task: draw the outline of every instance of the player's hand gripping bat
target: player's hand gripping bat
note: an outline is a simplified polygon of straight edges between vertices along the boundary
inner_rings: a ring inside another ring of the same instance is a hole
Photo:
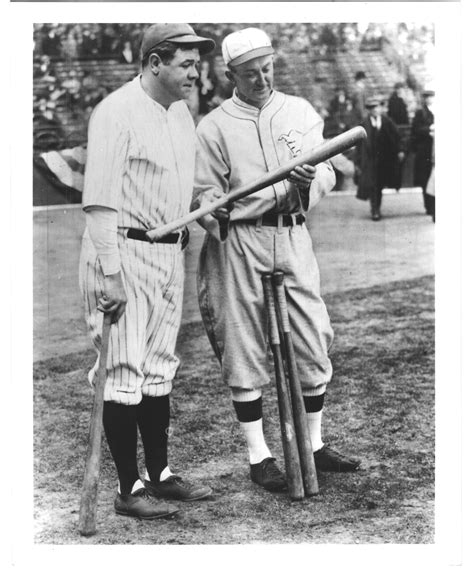
[[[147,232],[148,238],[153,242],[170,233],[175,231],[200,218],[220,208],[228,205],[240,199],[287,178],[292,170],[304,164],[316,165],[329,159],[347,150],[357,144],[361,140],[367,136],[365,129],[360,125],[323,143],[319,146],[301,155],[259,178],[236,189],[211,203],[201,207],[170,223]]]
[[[104,394],[106,378],[106,369],[111,320],[111,315],[106,313],[103,320],[102,343],[99,359],[99,365],[95,387],[94,401],[91,416],[87,451],[79,515],[79,533],[84,536],[90,536],[96,534],[96,522],[98,487],[100,468]]]

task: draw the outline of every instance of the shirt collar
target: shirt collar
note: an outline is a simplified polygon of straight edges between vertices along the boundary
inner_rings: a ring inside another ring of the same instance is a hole
[[[381,126],[381,116],[375,117],[371,116],[370,119],[373,127],[378,128],[382,127]]]
[[[142,74],[138,74],[131,82],[136,92],[142,99],[150,104],[154,105],[161,113],[166,113],[172,110],[176,104],[181,101],[176,101],[171,104],[167,110],[165,107],[148,95],[142,86],[141,81]]]

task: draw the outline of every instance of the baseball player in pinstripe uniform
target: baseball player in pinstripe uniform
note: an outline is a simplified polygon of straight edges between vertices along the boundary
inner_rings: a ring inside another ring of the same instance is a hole
[[[94,342],[98,347],[103,313],[111,313],[113,322],[109,346],[103,420],[105,434],[118,472],[119,488],[115,501],[115,511],[120,514],[146,519],[171,516],[178,509],[155,498],[185,500],[203,499],[211,494],[210,487],[188,484],[169,470],[167,457],[168,433],[170,414],[169,395],[179,362],[175,354],[175,346],[181,315],[183,287],[183,252],[187,239],[186,232],[167,235],[157,243],[149,243],[145,231],[171,221],[187,212],[191,201],[194,170],[195,140],[194,123],[184,99],[188,96],[198,76],[200,54],[209,52],[215,47],[212,40],[199,37],[188,24],[155,24],[145,31],[142,43],[142,73],[106,98],[95,110],[89,125],[88,148],[83,204],[87,224],[81,249],[80,278],[88,328]],[[137,426],[142,436],[147,470],[144,481],[140,479],[137,466]],[[98,363],[88,375],[93,383]]]
[[[327,311],[319,290],[319,271],[305,223],[305,213],[334,187],[335,176],[329,162],[314,167],[307,165],[296,168],[287,180],[261,190],[237,202],[230,215],[230,224],[224,224],[209,215],[200,221],[208,231],[201,253],[198,274],[198,288],[200,308],[210,341],[221,364],[223,380],[230,386],[233,402],[248,448],[251,480],[269,490],[282,490],[287,483],[265,441],[262,426],[262,388],[270,382],[267,359],[266,319],[261,276],[277,269],[284,271],[293,338],[310,430],[316,468],[323,471],[355,471],[360,462],[344,456],[323,443],[321,433],[322,410],[326,386],[331,379],[332,368],[328,352],[334,337]],[[235,86],[233,97],[202,119],[197,129],[198,138],[194,206],[197,207],[258,177],[322,142],[323,121],[308,102],[273,90],[273,48],[267,35],[260,29],[249,28],[227,35],[222,44],[223,57],[228,68],[227,77]]]

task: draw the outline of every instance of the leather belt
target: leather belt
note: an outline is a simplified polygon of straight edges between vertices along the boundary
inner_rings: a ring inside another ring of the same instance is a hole
[[[152,243],[156,243],[175,244],[181,243],[181,248],[184,249],[189,241],[189,231],[187,227],[181,232],[168,234],[152,242],[150,240],[147,235],[147,231],[145,230],[134,228],[128,228],[126,232],[126,237],[130,239]]]
[[[270,226],[279,227],[279,219],[282,227],[285,227],[304,224],[305,220],[305,216],[302,214],[291,215],[287,214],[280,214],[271,212],[267,212],[261,216],[261,222],[262,226]],[[251,222],[257,223],[258,219]]]

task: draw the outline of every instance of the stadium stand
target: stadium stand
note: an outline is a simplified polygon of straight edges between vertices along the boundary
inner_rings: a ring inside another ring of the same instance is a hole
[[[272,36],[276,52],[275,63],[275,87],[287,93],[301,96],[309,100],[326,121],[326,136],[336,135],[339,127],[330,115],[330,103],[338,89],[343,89],[350,96],[356,71],[365,71],[368,91],[388,97],[397,81],[403,81],[407,86],[407,103],[411,117],[417,104],[418,93],[431,79],[426,60],[432,52],[434,41],[431,27],[403,24],[369,24],[365,29],[354,23],[336,24],[302,24],[276,23],[272,24],[248,24],[264,28]],[[86,145],[88,119],[95,105],[108,94],[133,77],[139,70],[139,44],[144,24],[36,24],[34,28],[33,99],[34,112],[33,127],[34,158],[53,150],[65,150]],[[239,28],[239,24],[201,24],[193,24],[197,32],[212,37],[217,43],[216,54],[209,59],[212,80],[216,84],[214,100],[207,106],[210,110],[231,93],[231,87],[225,78],[219,44],[225,35]],[[189,104],[196,122],[201,118],[197,90]],[[408,141],[409,129],[409,125],[401,127],[402,137]]]

